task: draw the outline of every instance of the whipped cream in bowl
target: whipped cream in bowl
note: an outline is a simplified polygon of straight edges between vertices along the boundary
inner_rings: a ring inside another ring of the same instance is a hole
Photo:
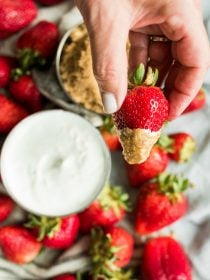
[[[61,110],[50,110],[34,114],[20,122],[9,134],[2,148],[1,157],[1,174],[3,183],[6,189],[11,196],[17,203],[30,212],[51,217],[56,216],[63,216],[78,212],[82,210],[86,207],[95,199],[102,189],[109,177],[111,168],[111,161],[110,154],[99,132],[87,121],[83,118],[75,114]]]

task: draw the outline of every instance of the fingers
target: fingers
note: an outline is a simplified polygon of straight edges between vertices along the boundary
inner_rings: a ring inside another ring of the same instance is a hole
[[[91,45],[93,65],[93,71],[101,92],[105,113],[113,113],[119,109],[124,99],[127,92],[127,55],[126,48],[128,37],[129,21],[125,7],[123,9],[119,6],[116,13],[114,6],[110,9],[112,1],[108,0],[106,2],[102,1],[91,5],[91,1],[81,1],[83,16],[89,32]],[[85,5],[84,3],[89,3],[89,5]]]
[[[169,120],[173,120],[181,114],[189,104],[198,92],[202,85],[203,78],[206,72],[206,68],[192,68],[183,66],[176,62],[172,67],[166,81],[166,95],[168,92],[168,96],[170,107]]]
[[[171,53],[171,43],[169,42],[155,42],[151,41],[149,46],[149,50],[148,52],[150,60],[148,64],[149,67],[150,65],[153,69],[157,68],[159,71],[159,76],[157,85],[161,86],[170,67],[172,63],[173,59]]]
[[[194,5],[187,5],[187,10],[183,10],[184,14],[180,17],[174,15],[170,18],[162,25],[162,29],[165,35],[173,41],[172,46],[172,54],[176,62],[170,70],[166,83],[166,92],[167,90],[170,106],[169,119],[173,119],[180,115],[189,104],[197,93],[201,86],[210,61],[210,51],[208,39],[200,15]]]
[[[148,56],[149,36],[145,34],[143,34],[139,32],[130,31],[129,38],[130,42],[129,61],[129,72],[130,72],[134,71],[137,66],[141,63],[142,63],[147,66]]]

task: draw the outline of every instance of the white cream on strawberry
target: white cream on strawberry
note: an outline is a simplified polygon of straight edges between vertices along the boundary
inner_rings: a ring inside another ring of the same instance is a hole
[[[142,128],[135,129],[126,128],[118,130],[117,131],[122,147],[123,147],[123,155],[126,161],[130,164],[135,164],[144,162],[149,156],[151,150],[154,144],[156,143],[160,136],[161,132],[161,130],[153,132],[148,129],[140,129]]]
[[[89,204],[98,194],[106,181],[110,171],[110,155],[98,131],[94,128],[85,120],[77,115],[60,110],[52,110],[36,114],[22,121],[11,133],[8,137],[2,149],[1,162],[1,169],[2,177],[5,187],[11,195],[18,203],[31,212],[48,216],[58,216],[70,214],[81,210]]]

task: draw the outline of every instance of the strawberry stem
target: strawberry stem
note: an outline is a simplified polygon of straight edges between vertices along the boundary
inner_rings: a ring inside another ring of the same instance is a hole
[[[179,176],[175,174],[161,173],[156,179],[156,181],[159,185],[159,192],[169,197],[172,203],[173,203],[178,200],[178,202],[181,198],[181,196],[180,194],[185,191],[188,187],[192,187],[193,186],[188,179],[184,178],[183,176]]]
[[[116,251],[120,250],[120,248],[114,247],[111,244],[111,239],[110,235],[104,233],[103,229],[99,228],[93,228],[91,232],[90,254],[92,263],[92,274],[96,276],[102,275],[107,277],[109,280],[112,276],[114,274],[112,273],[120,270],[114,263],[116,259],[115,255]]]
[[[31,50],[30,48],[24,48],[26,49],[22,49],[18,50],[17,55],[17,57],[19,61],[20,65],[23,70],[27,70],[32,68],[33,66],[42,67],[46,65],[46,59],[43,58],[39,53],[39,52]]]
[[[161,134],[160,138],[159,139],[156,144],[156,145],[161,147],[162,148],[167,152],[169,153],[173,153],[174,151],[173,146],[174,140],[167,135],[165,134]]]
[[[115,213],[118,217],[120,214],[120,210],[123,209],[129,212],[133,209],[132,208],[130,200],[128,193],[124,192],[121,186],[118,186],[106,185],[101,193],[98,198],[101,206],[102,206],[102,208],[106,210],[106,209],[113,208],[115,212]]]
[[[25,225],[25,227],[30,228],[37,228],[38,230],[38,241],[44,240],[45,236],[51,237],[60,229],[61,219],[59,218],[51,218],[44,216],[37,216],[30,214],[29,216],[29,220]]]
[[[145,71],[145,67],[144,64],[141,63],[131,75],[129,75],[129,86],[132,88],[136,86],[144,85],[147,86],[155,86],[157,82],[159,74],[159,72],[157,68],[153,71],[154,70],[150,67],[148,67],[147,72]],[[145,75],[145,73],[146,74],[146,78]]]

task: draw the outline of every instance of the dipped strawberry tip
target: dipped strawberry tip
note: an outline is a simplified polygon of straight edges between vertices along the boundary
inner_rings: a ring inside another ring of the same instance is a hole
[[[130,84],[131,89],[129,90],[125,99],[121,107],[117,112],[113,114],[113,118],[121,144],[123,148],[123,155],[128,163],[132,164],[144,162],[148,157],[153,146],[157,141],[160,136],[161,129],[165,121],[167,121],[169,108],[168,107],[168,102],[160,88],[154,86],[157,81],[158,74],[158,70],[153,71],[149,66],[147,73],[145,74],[144,66],[141,64],[134,73],[132,82]]]

